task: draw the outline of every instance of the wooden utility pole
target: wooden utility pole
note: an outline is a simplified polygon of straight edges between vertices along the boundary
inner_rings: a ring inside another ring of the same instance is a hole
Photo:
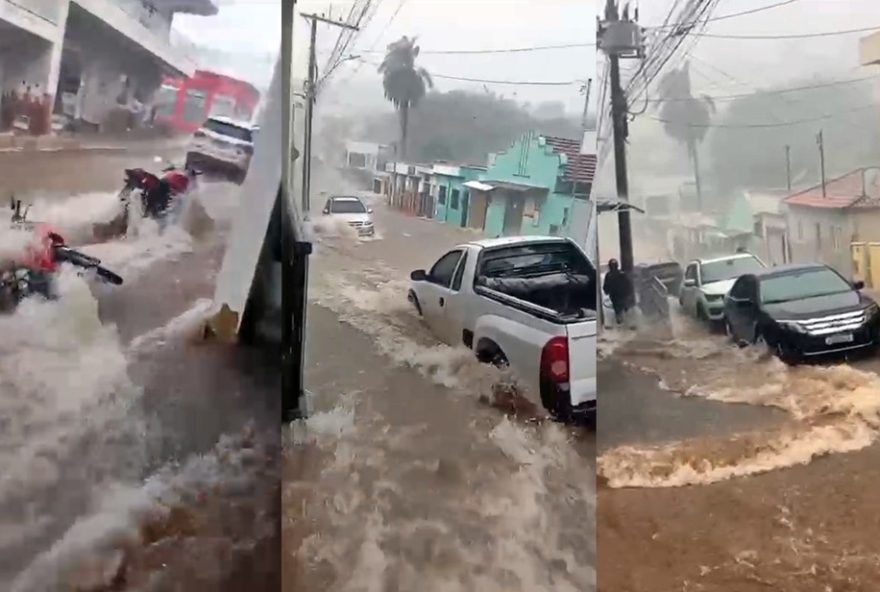
[[[788,194],[791,194],[791,170],[790,149],[790,145],[785,145],[786,163],[786,170],[787,186],[787,190]]]
[[[820,170],[822,193],[823,198],[827,197],[826,188],[825,165],[824,143],[823,132],[821,129],[817,135],[817,142],[819,150],[820,164]]]
[[[356,31],[359,30],[357,26],[327,18],[322,15],[300,13],[304,18],[310,21],[310,40],[308,73],[305,85],[305,109],[302,180],[302,207],[304,216],[308,215],[310,208],[310,192],[311,170],[313,116],[316,97],[317,74],[316,53],[317,22],[319,22]]]
[[[628,134],[627,111],[627,99],[621,85],[619,60],[623,57],[643,57],[643,45],[638,33],[639,29],[636,23],[629,20],[627,14],[620,18],[616,0],[606,0],[604,21],[600,21],[597,36],[599,46],[609,58],[611,104],[617,197],[620,203],[618,216],[620,262],[621,270],[628,274],[633,270],[634,262],[629,202],[626,157],[626,139]]]
[[[582,117],[582,133],[586,132],[588,128],[589,100],[590,100],[591,92],[592,78],[588,79],[584,88],[585,96],[583,112]]]

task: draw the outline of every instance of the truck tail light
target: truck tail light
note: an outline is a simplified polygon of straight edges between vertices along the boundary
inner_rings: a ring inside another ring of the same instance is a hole
[[[541,376],[557,384],[569,382],[569,350],[567,337],[554,337],[548,341],[542,349],[541,362]]]

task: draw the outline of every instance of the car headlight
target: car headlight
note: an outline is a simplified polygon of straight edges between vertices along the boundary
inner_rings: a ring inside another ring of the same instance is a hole
[[[369,221],[365,221],[363,224],[364,227],[371,227],[373,226],[373,222],[368,220]]]

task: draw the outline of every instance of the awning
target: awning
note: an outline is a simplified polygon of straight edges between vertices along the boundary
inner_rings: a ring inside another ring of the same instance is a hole
[[[470,181],[463,183],[463,186],[479,191],[490,191],[496,188],[495,186],[485,183],[478,181]]]
[[[623,210],[634,210],[640,213],[645,213],[644,210],[628,202],[608,200],[598,200],[596,203],[597,213],[613,212]]]

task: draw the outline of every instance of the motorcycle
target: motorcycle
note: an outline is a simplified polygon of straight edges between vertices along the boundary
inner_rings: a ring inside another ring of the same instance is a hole
[[[101,260],[78,251],[69,247],[62,236],[51,225],[27,221],[28,205],[23,213],[21,201],[13,198],[11,202],[12,215],[11,226],[17,230],[33,232],[34,238],[19,260],[10,262],[0,270],[0,312],[12,312],[23,299],[33,295],[40,295],[47,299],[53,299],[57,297],[53,290],[53,279],[61,264],[68,263],[85,272],[93,272],[97,278],[114,285],[123,285],[122,277],[101,265]]]
[[[132,198],[136,193],[139,197],[137,214],[141,217],[154,219],[164,226],[167,222],[176,220],[182,211],[185,194],[197,188],[197,177],[202,174],[201,171],[188,167],[181,170],[172,164],[164,168],[160,177],[142,168],[125,169],[124,185],[117,196],[123,205],[121,213],[108,223],[93,225],[93,233],[97,240],[106,240],[127,234]]]

